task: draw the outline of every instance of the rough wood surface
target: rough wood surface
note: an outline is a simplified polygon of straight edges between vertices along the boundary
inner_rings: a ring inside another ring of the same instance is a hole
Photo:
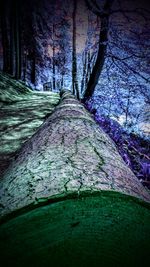
[[[125,164],[118,152],[114,143],[103,131],[96,123],[92,117],[87,111],[81,103],[77,100],[69,92],[65,91],[62,95],[60,104],[56,107],[54,111],[45,122],[26,144],[22,148],[19,154],[7,171],[0,183],[0,209],[1,215],[4,215],[35,202],[42,198],[74,192],[79,192],[89,190],[93,191],[102,190],[110,190],[117,191],[144,199],[146,201],[150,200],[149,194],[132,172]]]

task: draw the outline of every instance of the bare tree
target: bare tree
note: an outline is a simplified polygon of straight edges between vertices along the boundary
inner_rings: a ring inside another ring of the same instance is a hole
[[[1,1],[0,6],[0,22],[2,38],[3,57],[3,71],[7,73],[10,73],[10,57],[9,40],[8,27],[8,23],[7,18],[8,20],[7,11],[7,7],[6,9],[8,2],[6,1]]]
[[[108,41],[108,40],[109,20],[111,7],[113,2],[113,0],[106,0],[102,9],[97,2],[93,0],[92,1],[86,0],[86,2],[90,10],[99,17],[100,17],[101,21],[101,24],[99,36],[99,44],[97,56],[95,64],[91,73],[89,81],[87,85],[87,87],[84,94],[84,99],[90,98],[92,95],[97,84],[105,61],[107,45]]]
[[[79,98],[79,90],[77,76],[77,66],[76,49],[76,16],[77,6],[77,2],[78,1],[74,0],[73,5],[73,37],[72,42],[73,46],[72,51],[72,80],[73,94],[77,96],[78,100]]]
[[[8,1],[2,1],[1,4],[1,24],[2,36],[3,56],[3,71],[15,76],[16,80],[21,78],[21,35],[20,20],[21,16],[20,3],[18,0],[14,1],[15,0],[12,0]]]

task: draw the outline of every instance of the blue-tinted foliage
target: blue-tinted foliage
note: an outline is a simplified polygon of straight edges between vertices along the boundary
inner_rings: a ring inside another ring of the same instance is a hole
[[[86,106],[89,111],[93,114],[95,119],[100,126],[112,139],[115,143],[117,147],[120,154],[125,162],[139,179],[142,183],[150,189],[150,142],[147,140],[145,140],[134,133],[128,133],[117,121],[113,120],[108,117],[99,115],[96,109],[92,109],[92,107],[91,103],[86,103]]]

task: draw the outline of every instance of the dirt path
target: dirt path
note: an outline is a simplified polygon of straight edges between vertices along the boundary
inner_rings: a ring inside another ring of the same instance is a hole
[[[38,128],[43,122],[45,120],[45,116],[53,111],[60,98],[58,94],[54,93],[38,93],[35,92],[24,95],[17,101],[10,102],[6,104],[2,102],[0,104],[0,178],[3,173],[10,163],[12,159],[17,153],[17,151],[21,148],[22,144],[26,141],[35,133]]]

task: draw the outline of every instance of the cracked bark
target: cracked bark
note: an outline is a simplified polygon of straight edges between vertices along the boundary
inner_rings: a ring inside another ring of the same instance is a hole
[[[143,199],[146,201],[150,200],[149,194],[132,172],[125,164],[118,152],[114,143],[103,131],[96,123],[92,117],[80,102],[68,91],[64,91],[61,97],[61,101],[54,111],[42,125],[39,129],[22,148],[18,156],[11,165],[0,182],[0,211],[2,216],[33,203],[37,203],[39,199],[44,199],[56,196],[56,197],[75,192],[79,194],[84,191],[90,191],[110,190],[117,191]]]

